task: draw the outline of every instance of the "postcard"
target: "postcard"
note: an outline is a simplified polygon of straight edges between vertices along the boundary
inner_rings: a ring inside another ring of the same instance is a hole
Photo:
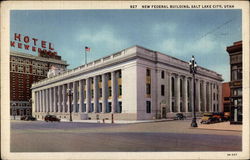
[[[1,2],[1,139],[1,159],[188,159],[249,159],[249,28],[249,3],[245,1],[189,1],[185,2],[169,1],[83,1],[79,2],[63,1],[45,1],[9,2]]]

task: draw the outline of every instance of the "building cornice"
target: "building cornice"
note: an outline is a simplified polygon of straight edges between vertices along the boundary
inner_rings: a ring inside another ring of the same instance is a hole
[[[116,65],[120,63],[125,63],[133,59],[144,59],[152,62],[156,64],[158,63],[162,63],[162,64],[181,69],[188,72],[189,64],[186,62],[178,59],[159,52],[153,51],[140,46],[136,45],[105,57],[96,60],[85,65],[82,65],[74,69],[65,72],[59,75],[49,78],[40,81],[33,84],[31,88],[37,88],[37,87],[45,85],[49,83],[55,83],[59,81],[68,79],[73,78],[77,76],[83,75],[107,67],[111,67],[112,65]],[[221,75],[213,71],[206,69],[202,67],[198,67],[198,73],[201,74],[201,72],[206,72],[202,75],[209,76],[212,78],[217,80],[222,81]]]

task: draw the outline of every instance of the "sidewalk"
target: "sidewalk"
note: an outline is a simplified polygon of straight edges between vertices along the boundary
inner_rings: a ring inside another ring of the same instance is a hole
[[[174,119],[157,119],[155,120],[144,120],[138,121],[140,120],[136,121],[130,120],[131,121],[127,120],[114,120],[114,124],[125,124],[140,123],[144,123],[159,122],[167,121],[171,121]],[[77,122],[92,123],[103,123],[103,120],[73,120],[73,122]],[[104,124],[105,123],[110,124],[111,122],[111,120],[105,120]],[[69,122],[69,120],[63,119],[60,120],[63,122]]]
[[[230,125],[230,122],[219,122],[221,123],[206,124],[198,124],[198,129],[204,129],[215,130],[234,131],[242,131],[242,125]]]

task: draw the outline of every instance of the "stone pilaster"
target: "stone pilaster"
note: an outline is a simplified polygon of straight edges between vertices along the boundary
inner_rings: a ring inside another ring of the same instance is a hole
[[[52,112],[54,110],[52,109],[53,103],[53,99],[52,92],[52,88],[49,88],[49,111]]]
[[[73,82],[73,89],[72,94],[73,92],[72,106],[72,112],[76,112],[77,111],[76,107],[77,109],[77,90],[78,86],[77,88],[77,82],[75,82],[77,81]]]
[[[81,113],[82,112],[83,104],[83,82],[81,79],[79,82],[79,112]]]
[[[103,74],[102,77],[102,113],[105,113],[106,112],[107,102],[107,79],[105,74]]]
[[[98,80],[97,76],[94,76],[93,79],[94,83],[93,84],[94,98],[93,97],[94,101],[94,113],[98,112],[98,108],[99,104],[98,99]]]
[[[117,80],[115,71],[113,72],[111,72],[111,81],[112,95],[112,107],[111,112],[114,113],[116,112],[117,104]]]
[[[176,77],[176,88],[175,92],[176,98],[176,106],[175,104],[178,113],[179,111],[180,113],[180,77],[178,74]]]
[[[61,111],[64,113],[67,111],[65,110],[67,106],[67,97],[66,99],[67,95],[66,86],[65,83],[62,87],[62,92],[61,90],[63,102],[62,105],[62,111],[61,109],[60,107],[60,113]]]
[[[167,81],[169,81],[168,85],[169,91],[169,102],[168,100],[169,104],[169,111],[172,112],[173,112],[172,109],[172,76],[170,72],[169,75],[169,80]]]
[[[196,84],[196,105],[197,107],[196,108],[199,113],[201,111],[200,98],[200,81],[201,80],[197,79]]]
[[[188,112],[188,93],[187,86],[188,88],[187,83],[187,77],[185,76],[183,80],[184,85],[183,86],[184,91],[183,94],[183,98],[184,102],[183,100],[183,106],[185,110],[185,112]]]
[[[90,91],[90,78],[87,78],[86,81],[86,113],[89,113],[90,105],[90,96],[91,98]]]
[[[207,112],[208,112],[207,107],[207,95],[206,86],[206,82],[204,79],[203,84],[203,101],[204,111]]]

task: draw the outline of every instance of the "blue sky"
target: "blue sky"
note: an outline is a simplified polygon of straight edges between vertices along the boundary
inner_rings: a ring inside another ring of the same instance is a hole
[[[226,47],[242,39],[242,31],[241,10],[13,10],[11,13],[10,39],[14,40],[14,33],[18,33],[42,40],[54,43],[54,47],[60,56],[70,64],[69,69],[75,68],[80,65],[84,64],[84,46],[91,47],[91,51],[88,55],[88,62],[116,52],[134,45],[138,45],[170,55],[188,62],[193,54],[195,55],[198,65],[208,68],[222,74],[225,81],[230,81],[229,55],[226,51]],[[33,52],[11,47],[11,50],[36,54]]]

